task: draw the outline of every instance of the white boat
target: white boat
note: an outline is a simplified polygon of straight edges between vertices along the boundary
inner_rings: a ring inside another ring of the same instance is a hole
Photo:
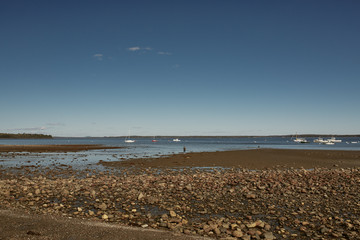
[[[334,145],[336,143],[329,141],[325,142],[326,145]]]
[[[128,137],[126,137],[124,142],[127,143],[133,143],[136,141],[131,139],[130,138],[130,131],[129,129],[129,133]]]
[[[323,140],[325,139],[318,137],[320,138],[314,139],[314,141],[312,142],[319,143],[323,144],[327,142],[327,140]]]
[[[174,142],[180,142],[181,140],[177,138],[172,140]]]
[[[342,142],[342,140],[338,139],[334,138],[336,137],[330,137],[332,138],[326,140],[329,142],[338,143]]]
[[[295,138],[293,141],[297,143],[310,143],[304,138],[299,138],[298,139],[297,134]]]
[[[293,142],[300,143],[309,143],[309,141],[304,138],[297,138],[293,140],[295,141]]]

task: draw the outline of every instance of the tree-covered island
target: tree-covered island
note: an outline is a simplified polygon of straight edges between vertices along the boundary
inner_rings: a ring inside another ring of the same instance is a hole
[[[53,138],[52,135],[38,134],[20,133],[16,134],[6,133],[0,133],[0,138],[7,138],[24,139],[49,139]]]

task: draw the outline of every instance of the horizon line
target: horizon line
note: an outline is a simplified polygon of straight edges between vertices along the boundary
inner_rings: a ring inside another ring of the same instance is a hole
[[[181,137],[186,138],[197,137],[201,138],[212,137],[216,138],[225,137],[230,138],[239,137],[243,138],[244,137],[293,137],[297,136],[302,137],[322,137],[322,136],[326,137],[330,136],[345,137],[360,137],[360,133],[356,134],[280,134],[258,135],[154,135],[133,135],[130,137],[134,138],[138,138],[142,137],[147,138],[155,138],[153,137],[162,138]],[[72,136],[74,137],[68,136],[53,136],[53,138],[120,138],[129,137],[126,135],[120,135],[118,136]]]

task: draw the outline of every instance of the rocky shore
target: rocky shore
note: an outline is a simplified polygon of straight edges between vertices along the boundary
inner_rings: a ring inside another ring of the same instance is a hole
[[[76,171],[66,167],[54,169],[42,169],[24,168],[21,174],[4,169],[0,169],[0,209],[19,209],[29,213],[76,218],[108,223],[136,226],[142,229],[162,229],[178,233],[184,236],[200,236],[221,239],[359,239],[360,233],[360,167],[346,168],[339,167],[307,169],[298,168],[250,170],[243,168],[160,168],[143,167],[129,168],[124,167],[119,170],[99,172],[94,170]]]

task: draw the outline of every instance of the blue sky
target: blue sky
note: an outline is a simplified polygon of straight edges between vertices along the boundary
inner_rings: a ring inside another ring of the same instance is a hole
[[[218,1],[207,0],[189,1],[34,1],[5,0],[0,2],[0,132],[19,132],[51,134],[55,136],[113,136],[126,135],[130,128],[133,135],[261,135],[305,133],[360,134],[360,129],[360,2],[323,0],[313,1],[240,1],[236,0]]]

